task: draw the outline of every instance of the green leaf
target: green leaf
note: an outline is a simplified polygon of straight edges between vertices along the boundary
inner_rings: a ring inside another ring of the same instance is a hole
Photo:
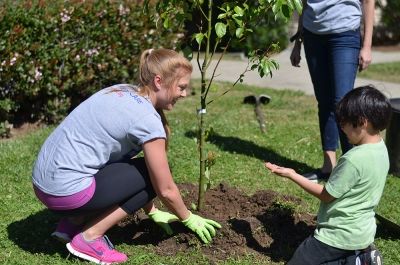
[[[287,18],[290,18],[291,12],[291,11],[288,5],[283,5],[281,10],[282,10],[283,15]]]
[[[261,78],[264,77],[264,73],[263,68],[260,64],[258,67],[258,71]]]
[[[211,172],[210,173],[210,168],[208,167],[206,167],[205,172],[205,177],[207,180],[208,182],[210,180]]]
[[[171,23],[170,22],[169,18],[165,18],[164,22],[163,23],[164,28],[168,29],[169,28]]]
[[[226,17],[228,15],[226,13],[222,13],[218,15],[218,19],[222,19]]]
[[[243,16],[244,15],[244,11],[241,7],[237,6],[235,6],[234,9],[235,13],[240,16]]]
[[[275,18],[279,13],[281,8],[281,4],[280,2],[276,2],[274,5],[273,3],[272,10],[275,15]]]
[[[287,0],[287,5],[289,6],[290,10],[294,10],[294,5],[293,0]]]
[[[193,52],[190,46],[184,46],[186,47],[182,49],[182,51],[184,55],[184,57],[190,60],[193,58]]]
[[[233,35],[235,34],[236,26],[233,20],[228,20],[227,22],[229,30],[230,35],[234,36]]]
[[[270,74],[271,72],[270,67],[269,69],[268,64],[264,64],[262,68],[263,72],[263,73],[265,76]]]
[[[243,36],[244,30],[242,27],[238,27],[240,28],[237,28],[235,33],[237,38],[241,38]]]
[[[270,61],[274,68],[277,70],[279,69],[279,63],[274,60],[272,60]]]
[[[205,35],[202,33],[199,33],[195,34],[195,39],[198,44],[201,45],[203,39]]]
[[[218,37],[218,38],[222,38],[226,33],[226,28],[227,28],[226,24],[222,23],[223,22],[219,22],[215,24],[215,30]]]
[[[243,21],[239,18],[233,16],[233,18],[236,23],[239,27],[243,27]]]
[[[274,42],[271,46],[274,52],[275,51],[279,51],[280,47],[279,44],[275,43]]]
[[[197,210],[197,205],[196,204],[192,202],[191,205],[191,209],[195,211]]]
[[[294,4],[295,8],[298,13],[302,13],[303,6],[302,4],[302,0],[292,0]]]

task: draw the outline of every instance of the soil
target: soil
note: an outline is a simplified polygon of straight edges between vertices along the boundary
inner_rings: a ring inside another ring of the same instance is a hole
[[[10,130],[9,135],[9,136],[5,138],[1,138],[1,135],[0,137],[0,141],[2,140],[6,140],[15,139],[22,136],[27,135],[27,134],[37,130],[38,129],[44,126],[45,125],[39,122],[29,123],[31,122],[26,122],[19,125],[10,125],[9,130]]]
[[[118,229],[114,233],[113,238],[124,237],[133,244],[151,246],[158,255],[173,255],[183,251],[200,250],[208,260],[210,264],[220,261],[250,254],[257,256],[257,260],[288,261],[296,248],[315,228],[315,216],[307,213],[295,213],[293,208],[304,203],[298,198],[291,196],[283,196],[271,190],[260,190],[250,197],[239,190],[222,183],[215,188],[208,190],[206,194],[206,204],[203,211],[199,212],[191,211],[216,221],[222,225],[212,243],[208,245],[202,244],[199,239],[179,222],[171,223],[175,235],[169,237],[141,211],[119,223],[120,228],[129,226],[129,231],[133,231],[133,236],[126,234],[127,229]],[[197,201],[197,186],[190,184],[181,184],[179,187],[187,206]]]

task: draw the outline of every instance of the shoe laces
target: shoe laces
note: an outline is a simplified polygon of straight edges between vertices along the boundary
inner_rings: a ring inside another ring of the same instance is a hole
[[[109,239],[105,234],[103,237],[104,241],[110,250],[114,250],[115,248],[111,241]]]

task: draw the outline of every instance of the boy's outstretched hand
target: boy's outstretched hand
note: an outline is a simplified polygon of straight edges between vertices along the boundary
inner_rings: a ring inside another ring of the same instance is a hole
[[[287,168],[279,166],[275,164],[273,164],[269,162],[265,162],[265,167],[271,171],[273,173],[283,177],[290,178],[295,174],[296,174],[296,171],[290,168]]]

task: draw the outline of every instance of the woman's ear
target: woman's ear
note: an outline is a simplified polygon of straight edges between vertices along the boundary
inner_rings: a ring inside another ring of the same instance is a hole
[[[154,78],[154,87],[158,90],[156,91],[161,90],[161,79],[160,75],[155,75]]]

